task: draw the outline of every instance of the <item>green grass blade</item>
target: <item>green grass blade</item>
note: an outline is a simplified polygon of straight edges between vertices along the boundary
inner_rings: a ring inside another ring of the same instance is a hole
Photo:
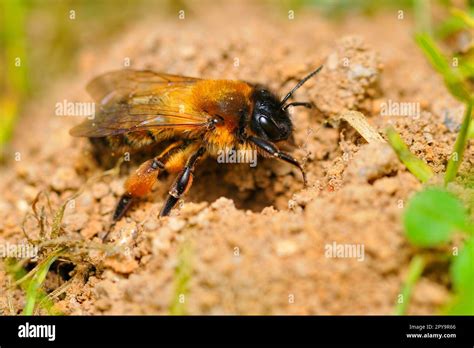
[[[16,120],[17,114],[17,104],[10,99],[6,98],[0,98],[0,153],[0,159],[3,159],[6,155],[6,145],[11,138],[13,133],[14,125]]]
[[[471,124],[469,128],[468,134],[468,138],[470,139],[474,139],[474,122],[471,122]]]
[[[53,263],[60,255],[61,251],[57,251],[52,253],[44,260],[42,262],[36,273],[35,273],[30,281],[27,289],[26,298],[26,303],[23,312],[24,315],[33,315],[35,304],[40,297],[41,292],[40,288],[45,279],[50,268]]]
[[[415,21],[417,29],[417,31],[431,33],[431,19],[430,0],[413,0],[413,8],[415,17]]]
[[[451,8],[450,12],[454,17],[459,19],[463,21],[463,23],[472,28],[474,28],[474,19],[473,17],[469,15],[469,13],[462,10],[458,8]]]
[[[461,73],[465,78],[465,79],[474,78],[474,62],[473,62],[468,59],[459,59],[459,69]]]
[[[442,54],[431,37],[427,33],[416,34],[415,39],[416,41],[432,65],[437,71],[445,76],[450,74],[450,67],[444,56]]]
[[[412,174],[422,182],[426,182],[434,175],[431,169],[424,161],[420,159],[410,152],[407,146],[403,141],[400,136],[393,127],[389,127],[386,132],[389,143],[396,153],[401,162],[405,165]]]
[[[453,180],[456,176],[464,155],[464,153],[468,140],[469,136],[469,130],[472,117],[472,113],[473,101],[467,103],[464,117],[459,134],[458,135],[454,146],[454,150],[449,160],[446,171],[444,181],[446,185]]]
[[[442,74],[446,85],[451,94],[459,100],[466,102],[470,101],[472,97],[462,75],[459,70],[452,69],[450,65],[433,40],[427,33],[416,34],[415,40],[424,53],[427,58],[435,69],[441,74]]]
[[[438,25],[434,31],[435,38],[436,37],[440,39],[444,39],[457,32],[464,29],[465,28],[465,24],[461,19],[451,16]]]
[[[406,313],[413,289],[414,286],[418,280],[421,276],[425,267],[426,263],[425,259],[421,255],[417,255],[413,257],[410,263],[407,277],[403,286],[401,294],[402,296],[402,301],[398,301],[395,310],[395,315],[402,315],[406,314]]]
[[[186,307],[185,303],[188,290],[189,282],[191,278],[192,271],[191,256],[192,252],[191,250],[191,246],[189,242],[184,242],[181,248],[179,256],[178,265],[175,272],[174,282],[175,284],[174,289],[174,294],[173,301],[170,307],[169,311],[171,315],[186,315]]]

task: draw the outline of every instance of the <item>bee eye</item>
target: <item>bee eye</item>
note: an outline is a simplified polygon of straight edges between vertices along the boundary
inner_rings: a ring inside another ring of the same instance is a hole
[[[281,134],[281,132],[279,128],[275,125],[275,123],[268,118],[264,116],[260,116],[262,117],[259,117],[259,123],[262,128],[266,134],[270,139],[276,139],[280,138]]]

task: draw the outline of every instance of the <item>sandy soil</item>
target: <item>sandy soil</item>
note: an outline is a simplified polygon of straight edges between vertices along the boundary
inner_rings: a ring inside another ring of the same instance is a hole
[[[90,48],[81,53],[79,74],[45,86],[47,97],[30,104],[11,145],[12,160],[0,170],[0,242],[18,242],[25,239],[20,226],[39,191],[48,192],[52,206],[57,208],[81,186],[84,190],[65,211],[61,239],[84,246],[70,249],[62,261],[55,263],[45,285],[49,292],[68,282],[56,301],[56,307],[67,314],[165,314],[179,310],[192,314],[392,314],[411,257],[417,251],[406,242],[401,223],[402,208],[409,197],[421,187],[386,145],[368,144],[349,126],[336,118],[345,109],[361,110],[375,129],[381,132],[392,123],[415,154],[427,161],[438,173],[443,171],[462,115],[462,106],[452,98],[412,41],[412,23],[408,15],[400,21],[395,11],[378,14],[372,18],[354,16],[340,22],[330,22],[309,9],[297,10],[292,20],[252,4],[230,3],[224,7],[194,6],[183,21],[174,15],[154,15],[135,24],[109,47]],[[221,165],[210,159],[199,167],[190,193],[170,218],[156,219],[172,179],[166,177],[147,198],[111,229],[106,253],[100,238],[106,230],[129,168],[125,166],[120,175],[101,176],[86,186],[86,180],[104,171],[91,158],[89,142],[68,136],[69,128],[80,121],[76,118],[54,116],[54,104],[65,99],[73,101],[89,100],[83,88],[87,81],[101,72],[119,68],[126,57],[131,59],[132,67],[200,77],[238,79],[264,83],[282,94],[307,72],[324,63],[321,74],[298,91],[297,100],[313,100],[319,110],[296,109],[292,115],[295,126],[295,157],[304,159],[310,186],[304,190],[299,173],[289,166],[273,160],[261,160],[254,170],[245,165]],[[445,265],[426,273],[416,287],[408,313],[421,314],[434,313],[450,297]],[[0,268],[0,314],[19,313],[24,305],[24,293],[18,289],[9,290],[4,266]],[[381,104],[387,100],[420,102],[420,118],[380,116]],[[334,243],[362,245],[365,249],[365,259],[326,257],[326,246]],[[29,218],[25,228],[30,238],[39,238],[39,229]],[[473,149],[467,151],[464,167],[474,162]],[[47,206],[43,195],[37,205]],[[14,161],[14,154],[20,154],[22,160]]]

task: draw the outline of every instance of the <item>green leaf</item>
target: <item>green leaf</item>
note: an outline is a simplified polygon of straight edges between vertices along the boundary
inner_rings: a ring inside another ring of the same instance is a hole
[[[462,294],[455,296],[454,300],[448,305],[447,314],[452,315],[474,315],[474,297],[471,293],[463,292]]]
[[[474,238],[469,238],[471,239],[467,240],[463,248],[456,257],[454,256],[451,266],[451,273],[453,284],[454,290],[459,293],[467,290],[474,291]],[[474,297],[474,292],[470,294]]]
[[[452,232],[456,230],[463,230],[467,229],[467,214],[461,202],[453,195],[440,189],[429,188],[417,193],[409,202],[404,215],[404,225],[407,236],[410,242],[417,246],[426,247],[432,247],[440,245],[450,240]]]

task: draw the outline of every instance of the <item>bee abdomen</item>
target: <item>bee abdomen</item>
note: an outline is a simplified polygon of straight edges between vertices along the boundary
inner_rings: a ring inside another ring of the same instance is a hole
[[[111,136],[90,138],[89,139],[93,147],[93,156],[98,162],[100,164],[106,167],[111,167],[118,157],[128,152],[135,152],[149,145],[156,143],[156,138],[152,132],[143,131],[145,132],[139,132],[115,135]]]

